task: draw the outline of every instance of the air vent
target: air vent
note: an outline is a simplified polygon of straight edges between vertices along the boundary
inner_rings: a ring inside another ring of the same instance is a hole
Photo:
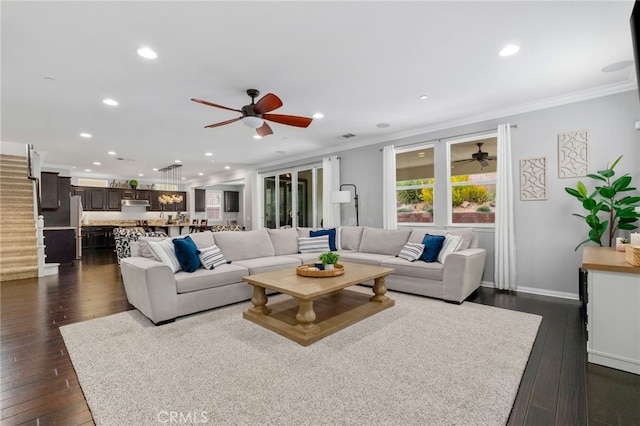
[[[357,135],[350,133],[346,133],[348,134],[344,134],[338,137],[341,139],[347,139],[355,137]]]
[[[116,160],[123,161],[127,161],[132,162],[136,161],[133,159],[129,159],[121,157],[117,157]]]

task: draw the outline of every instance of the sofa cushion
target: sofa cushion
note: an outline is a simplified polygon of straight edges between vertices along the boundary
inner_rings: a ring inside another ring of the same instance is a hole
[[[406,276],[431,280],[442,281],[443,277],[443,270],[444,268],[442,264],[437,262],[430,263],[422,262],[412,262],[396,257],[392,258],[388,258],[381,261],[380,266],[394,268],[394,275],[401,276]]]
[[[204,248],[199,251],[199,258],[202,264],[205,269],[214,269],[218,266],[232,262],[226,260],[224,256],[219,247],[214,244],[210,247]]]
[[[329,239],[329,245],[330,251],[335,251],[337,250],[336,241],[336,231],[335,227],[330,229],[324,229],[312,231],[310,231],[310,237],[314,237],[319,236],[328,235]]]
[[[214,242],[221,250],[227,260],[235,261],[249,259],[273,256],[275,255],[275,251],[268,233],[266,229],[260,229],[245,232],[227,231],[218,232],[214,234]]]
[[[161,241],[148,241],[148,244],[156,259],[169,267],[174,273],[181,270],[180,264],[176,256],[173,243],[170,238],[166,238]]]
[[[193,273],[179,272],[175,274],[176,285],[177,293],[185,293],[241,282],[243,277],[248,275],[248,269],[242,266],[233,264],[223,264],[213,270],[199,269]]]
[[[316,228],[304,227],[297,227],[296,230],[298,234],[298,237],[310,237],[310,233],[312,230],[316,230]]]
[[[188,235],[193,240],[199,250],[200,249],[210,247],[214,244],[213,233],[209,230],[201,232],[195,232]]]
[[[369,227],[365,227],[362,234],[362,239],[358,251],[364,253],[387,254],[385,255],[397,256],[402,248],[408,240],[411,231],[407,229],[393,230],[387,230]]]
[[[323,236],[311,237],[298,237],[298,251],[301,253],[320,253],[330,251],[329,242],[329,236],[324,234]]]
[[[248,259],[233,263],[241,266],[246,267],[251,275],[286,268],[295,268],[301,265],[301,261],[295,257],[285,256],[271,256],[271,257]]]
[[[364,253],[348,251],[339,251],[340,257],[340,261],[364,264],[379,266],[382,261],[395,256],[391,256],[384,254],[380,254]]]
[[[287,229],[267,229],[267,231],[271,240],[276,256],[281,255],[294,254],[298,252],[298,233],[296,229],[291,228]]]
[[[415,243],[407,242],[401,250],[397,257],[413,262],[420,258],[425,248],[424,244]]]
[[[201,264],[200,259],[198,255],[199,251],[195,243],[189,235],[183,238],[175,238],[172,240],[176,256],[182,270],[186,272],[191,273],[200,268]]]
[[[425,248],[420,259],[425,262],[437,262],[439,254],[442,248],[443,244],[445,240],[445,236],[441,235],[434,235],[426,234],[423,238],[422,242]]]
[[[339,241],[339,250],[347,250],[358,251],[361,243],[362,235],[363,231],[363,227],[341,226],[339,232],[340,236]]]
[[[452,253],[458,250],[462,243],[463,238],[459,235],[447,234],[444,241],[442,248],[438,256],[438,262],[444,263],[447,256]]]

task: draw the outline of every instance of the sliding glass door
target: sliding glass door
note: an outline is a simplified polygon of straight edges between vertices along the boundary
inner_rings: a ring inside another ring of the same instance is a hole
[[[263,176],[264,198],[264,226],[269,229],[299,227],[318,227],[322,220],[322,169],[319,165],[314,167],[304,167],[278,171],[267,174]]]

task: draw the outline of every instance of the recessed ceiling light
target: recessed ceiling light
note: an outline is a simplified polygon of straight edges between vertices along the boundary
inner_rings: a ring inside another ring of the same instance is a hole
[[[116,155],[116,152],[114,151],[110,151],[109,150],[108,155]]]
[[[182,161],[180,160],[174,160],[174,163],[179,163]]]
[[[252,137],[255,139],[261,139],[263,138],[259,135],[257,134]]]
[[[101,165],[101,163],[96,161],[96,162],[91,163],[94,165],[98,165],[97,166]]]
[[[510,56],[518,52],[520,48],[519,46],[511,44],[509,44],[499,51],[499,55],[504,57],[505,56]]]
[[[203,176],[205,174],[203,172],[199,172],[198,174],[199,176]]]
[[[138,55],[147,59],[156,59],[158,54],[151,49],[147,47],[142,47],[136,50]]]
[[[186,177],[182,177],[181,180],[186,180]]]
[[[214,154],[210,152],[206,152],[205,155],[206,156],[211,156]]]
[[[117,106],[118,104],[118,102],[113,99],[107,98],[108,99],[103,99],[103,103],[110,106]]]
[[[84,138],[91,138],[92,136],[91,134],[87,133],[80,133],[80,136]]]
[[[425,100],[429,97],[426,95],[422,95],[418,98],[421,100]]]
[[[90,172],[93,170],[89,169],[84,169],[85,172]]]
[[[378,123],[376,126],[376,127],[381,128],[387,128],[391,126],[389,123],[387,123],[381,122],[383,123]]]
[[[228,170],[229,168],[230,170],[230,166],[225,166],[224,168]]]
[[[314,113],[312,117],[316,119],[320,119],[324,117],[324,114],[323,114],[319,112],[318,113]]]
[[[621,61],[613,63],[604,67],[601,71],[604,72],[613,72],[621,70],[631,66],[634,62],[630,60],[624,60],[626,61]]]
[[[143,177],[145,175],[141,173],[138,174],[139,177]]]

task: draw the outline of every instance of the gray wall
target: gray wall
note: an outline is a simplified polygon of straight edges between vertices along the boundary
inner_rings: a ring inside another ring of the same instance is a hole
[[[356,183],[360,197],[360,225],[382,227],[382,146],[390,143],[399,146],[495,128],[501,123],[517,124],[517,129],[512,129],[512,144],[518,285],[522,290],[568,297],[577,295],[577,269],[581,263],[581,249],[574,253],[574,247],[586,237],[587,227],[579,218],[571,216],[571,212],[580,212],[579,203],[563,191],[566,186],[574,187],[578,180],[583,180],[589,187],[593,186],[588,178],[559,179],[557,169],[557,133],[586,129],[590,130],[590,173],[603,169],[619,155],[625,155],[616,168],[616,175],[631,173],[636,187],[640,186],[640,133],[634,129],[634,122],[640,119],[640,111],[637,91],[632,91],[516,115],[362,148],[340,152],[342,183]],[[535,157],[547,157],[548,200],[543,201],[521,201],[519,194],[519,160]],[[489,252],[484,281],[493,282],[493,229],[479,229],[480,243]],[[446,226],[446,194],[436,194],[436,223],[438,227]],[[436,163],[445,164],[445,142],[438,142],[436,146]],[[355,223],[354,212],[343,207],[343,224]],[[445,171],[440,167],[442,175],[435,178],[443,178]]]

